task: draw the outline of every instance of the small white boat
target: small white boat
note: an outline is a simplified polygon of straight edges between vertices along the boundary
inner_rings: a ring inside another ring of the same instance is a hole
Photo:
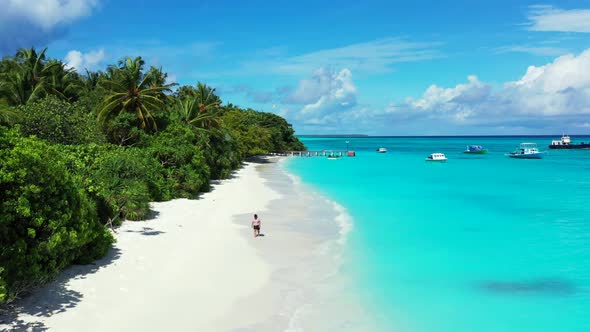
[[[447,161],[447,160],[446,156],[442,153],[434,153],[432,154],[426,158],[426,161],[434,161],[443,162]]]
[[[386,153],[387,151],[387,149],[383,147],[381,147],[376,150],[378,153]]]
[[[521,143],[519,149],[518,149],[506,155],[511,158],[532,159],[541,159],[545,152],[537,149],[537,143]]]

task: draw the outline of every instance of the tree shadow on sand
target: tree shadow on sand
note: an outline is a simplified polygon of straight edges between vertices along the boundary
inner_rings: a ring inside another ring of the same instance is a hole
[[[238,169],[231,171],[231,173],[227,176],[221,179],[213,179],[209,181],[210,186],[211,186],[207,192],[210,192],[214,190],[216,185],[219,185],[224,183],[225,181],[230,180],[237,178],[237,174],[239,170],[243,167],[243,165],[238,168]]]
[[[250,156],[245,159],[246,162],[249,162],[257,164],[267,164],[273,163],[277,162],[271,159],[267,156],[262,155],[258,155],[256,156]]]
[[[49,317],[63,312],[76,306],[82,300],[83,296],[81,293],[68,288],[67,284],[70,280],[81,279],[85,279],[88,275],[96,272],[100,269],[111,264],[120,257],[121,253],[119,249],[112,247],[107,255],[91,264],[85,265],[74,265],[62,271],[56,280],[47,285],[34,290],[24,298],[16,301],[8,307],[5,312],[0,313],[0,331],[46,331],[49,329],[41,322],[36,318]]]
[[[157,219],[160,215],[160,212],[158,211],[156,211],[150,208],[149,212],[144,221],[148,221]]]
[[[157,230],[152,229],[154,228],[148,227],[144,227],[140,230],[125,230],[125,232],[141,234],[142,235],[148,236],[152,236],[159,235],[165,233],[165,232]]]
[[[250,156],[245,158],[244,162],[242,162],[238,168],[234,170],[226,177],[222,179],[214,179],[209,182],[212,185],[218,185],[223,183],[223,181],[232,179],[236,178],[237,173],[248,163],[259,164],[257,165],[271,164],[276,163],[276,160],[272,159],[273,156],[259,155],[254,156]],[[210,188],[213,189],[215,188]]]

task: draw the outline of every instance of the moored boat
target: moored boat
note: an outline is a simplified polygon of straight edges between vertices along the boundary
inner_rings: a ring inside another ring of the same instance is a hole
[[[488,150],[479,145],[469,145],[468,147],[467,145],[467,150],[464,151],[464,153],[469,154],[487,154],[488,152]]]
[[[383,147],[381,147],[376,150],[378,153],[386,153],[387,151],[387,149]]]
[[[530,159],[539,159],[543,158],[545,151],[538,151],[536,143],[521,143],[519,149],[518,149],[506,155],[511,158]]]
[[[426,158],[426,161],[431,161],[446,162],[447,160],[446,156],[442,153],[434,153],[432,154]]]
[[[327,156],[327,159],[332,160],[340,159],[341,157],[341,156],[336,154],[332,152]]]
[[[571,140],[570,136],[563,134],[560,140],[553,140],[549,146],[550,149],[590,149],[590,143],[583,143],[585,142],[577,143],[572,143]]]

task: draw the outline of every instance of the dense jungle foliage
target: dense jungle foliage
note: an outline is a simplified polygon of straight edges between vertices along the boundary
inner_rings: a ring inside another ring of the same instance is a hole
[[[110,229],[125,220],[143,220],[149,215],[149,202],[183,198],[195,198],[201,192],[208,191],[210,180],[225,178],[248,156],[288,150],[304,150],[303,144],[295,137],[291,125],[279,116],[223,103],[213,88],[201,83],[194,86],[179,86],[167,83],[167,75],[161,68],[147,67],[141,57],[123,59],[101,71],[80,74],[59,60],[48,58],[45,50],[21,49],[14,56],[3,58],[0,64],[0,304],[9,301],[20,294],[55,277],[61,269],[76,263],[88,263],[106,254],[114,240]]]

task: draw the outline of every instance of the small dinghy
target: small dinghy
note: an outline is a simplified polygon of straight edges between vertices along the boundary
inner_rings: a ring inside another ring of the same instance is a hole
[[[442,153],[434,153],[432,154],[426,158],[426,161],[433,161],[442,162],[446,162],[447,160],[446,156]]]

